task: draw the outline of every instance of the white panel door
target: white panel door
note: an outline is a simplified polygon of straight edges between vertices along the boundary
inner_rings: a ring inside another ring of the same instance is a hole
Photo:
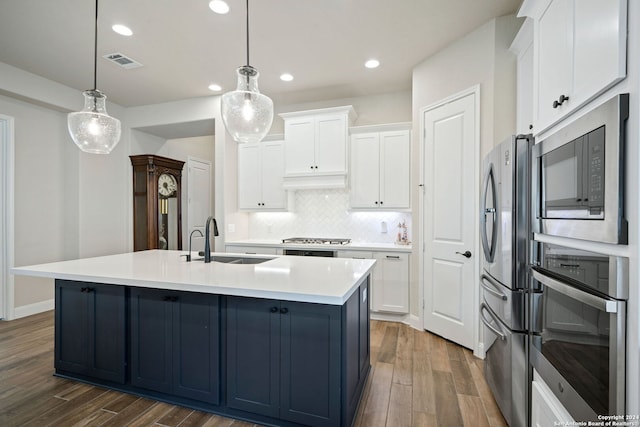
[[[425,193],[423,209],[424,239],[424,325],[426,329],[468,348],[474,349],[475,337],[475,320],[477,316],[475,254],[468,258],[463,255],[466,251],[474,252],[476,245],[476,205],[478,197],[478,141],[475,106],[477,93],[471,93],[424,112],[424,179]]]
[[[183,249],[188,249],[190,233],[196,229],[200,230],[204,236],[206,219],[214,213],[211,204],[212,197],[211,174],[211,163],[207,161],[190,158],[188,158],[187,163],[188,177],[187,182],[188,190],[187,188],[188,200],[187,204],[188,220],[188,232],[183,241]],[[198,233],[194,233],[192,241],[192,251],[200,251],[204,249],[204,238]]]

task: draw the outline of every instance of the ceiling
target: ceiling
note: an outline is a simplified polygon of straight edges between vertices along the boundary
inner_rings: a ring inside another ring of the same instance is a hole
[[[412,70],[415,65],[494,17],[517,12],[522,0],[251,0],[250,5],[250,63],[260,71],[259,88],[277,103],[289,104],[387,93],[410,89]],[[207,85],[214,83],[221,85],[224,92],[235,88],[235,69],[246,62],[245,0],[226,0],[232,10],[227,15],[217,15],[208,8],[208,0],[102,0],[99,5],[98,60],[98,86],[112,102],[127,107],[213,95]],[[0,61],[79,90],[93,88],[93,47],[94,1],[88,0],[0,0]],[[125,69],[100,57],[117,51],[142,64],[141,68]],[[126,24],[134,31],[133,37],[124,37],[110,30],[114,23]],[[381,64],[377,69],[367,69],[362,65],[370,58],[377,58]],[[278,78],[285,71],[295,76],[292,82],[283,82]]]

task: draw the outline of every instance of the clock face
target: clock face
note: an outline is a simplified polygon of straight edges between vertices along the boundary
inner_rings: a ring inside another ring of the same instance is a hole
[[[159,194],[163,196],[168,197],[172,195],[176,192],[177,188],[177,182],[174,176],[167,174],[161,174],[158,179],[158,190]]]

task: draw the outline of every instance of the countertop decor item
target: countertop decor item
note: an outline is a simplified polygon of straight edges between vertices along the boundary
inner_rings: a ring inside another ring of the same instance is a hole
[[[400,245],[411,245],[411,241],[408,238],[408,229],[405,221],[401,222],[403,223],[398,223],[398,229],[397,238],[395,242],[395,244]]]
[[[68,113],[68,130],[75,144],[84,152],[95,154],[109,154],[118,143],[121,135],[121,124],[119,120],[108,115],[106,108],[106,95],[97,89],[97,39],[98,17],[98,0],[95,1],[94,52],[94,84],[93,89],[84,91],[84,107],[82,111]]]
[[[249,65],[249,0],[246,0],[246,46],[247,60],[246,65],[237,68],[237,90],[223,94],[221,98],[221,108],[223,121],[227,130],[234,140],[241,143],[260,142],[270,130],[273,119],[273,101],[265,95],[260,93],[258,87],[258,71],[253,67]]]

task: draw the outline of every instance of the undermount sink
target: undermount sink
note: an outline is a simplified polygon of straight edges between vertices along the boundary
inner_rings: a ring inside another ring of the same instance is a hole
[[[271,258],[243,257],[231,256],[214,256],[210,259],[215,262],[234,264],[259,264],[270,260],[274,258]]]

